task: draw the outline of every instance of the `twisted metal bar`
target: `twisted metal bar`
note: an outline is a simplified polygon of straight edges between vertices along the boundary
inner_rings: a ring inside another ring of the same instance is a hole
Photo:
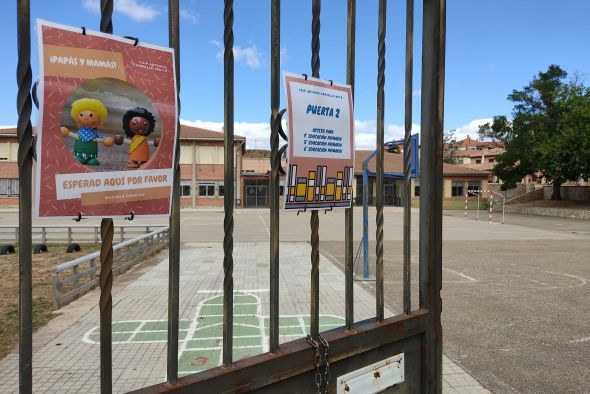
[[[113,30],[112,20],[113,8],[113,0],[101,0],[101,12],[100,31],[106,33],[112,34]]]
[[[112,393],[112,297],[111,293],[113,277],[112,272],[113,248],[112,243],[114,230],[113,219],[103,218],[101,222],[101,252],[100,256],[101,264],[101,268],[99,282],[101,291],[99,304],[100,310],[100,355],[101,377],[101,393],[108,394]],[[111,34],[113,30],[112,20],[113,6],[113,0],[101,0],[101,15],[100,28],[101,32]]]
[[[386,18],[386,0],[379,0],[378,41],[378,81],[377,104],[377,150],[376,159],[377,163],[376,168],[376,317],[378,321],[383,321],[384,317],[383,265],[383,183],[384,167],[383,162],[384,148],[384,95],[385,73],[385,56]]]
[[[113,220],[109,218],[103,218],[101,222],[101,240],[100,261],[101,267],[99,280],[100,290],[100,299],[99,303],[100,313],[100,357],[101,379],[101,394],[112,393],[112,335],[111,331],[112,315],[112,297],[111,293],[113,278],[112,270],[113,254],[112,244],[114,232]]]
[[[223,267],[224,271],[223,334],[223,364],[229,367],[232,363],[233,304],[233,236],[234,178],[233,157],[234,151],[233,147],[234,129],[234,66],[233,47],[234,43],[233,30],[233,0],[225,0],[224,17],[224,128],[225,132],[224,139],[224,150],[225,154],[224,169],[224,182],[225,186],[224,203],[224,258]]]
[[[310,334],[313,338],[319,336],[319,223],[318,210],[311,211],[310,225],[311,229],[311,262],[312,266],[311,273],[311,285]],[[312,5],[312,43],[311,47],[312,51],[311,64],[313,77],[319,78],[320,74],[320,18],[321,0],[313,0]]]
[[[177,130],[175,156],[171,215],[169,219],[169,272],[168,295],[168,319],[167,354],[167,375],[168,383],[173,384],[177,382],[178,376],[178,351],[179,321],[179,276],[180,254],[180,167],[179,163],[180,155],[180,123],[177,121]],[[169,0],[168,4],[169,46],[174,49],[174,56],[176,81],[178,119],[180,112],[180,44],[179,21],[179,0]]]
[[[345,307],[346,329],[351,330],[354,323],[354,304],[353,283],[354,269],[353,230],[354,226],[353,215],[353,206],[351,202],[351,207],[345,210]],[[356,0],[348,0],[347,27],[347,58],[346,81],[352,87],[354,100],[355,62],[355,42],[356,20]]]
[[[31,213],[32,203],[32,161],[33,139],[30,119],[32,105],[30,93],[32,78],[30,63],[30,5],[29,0],[18,0],[17,5],[17,35],[18,55],[17,76],[18,92],[16,101],[18,114],[17,133],[19,145],[18,150],[19,188],[19,310],[19,389],[20,393],[32,393],[32,269],[31,265],[32,257]]]
[[[406,5],[406,52],[405,75],[405,125],[404,148],[404,212],[403,221],[404,225],[403,232],[403,310],[407,315],[411,310],[411,181],[410,177],[411,169],[411,144],[412,122],[412,105],[413,73],[413,30],[414,8],[414,0],[407,0]]]
[[[269,348],[272,353],[276,353],[279,348],[279,235],[279,200],[280,196],[279,181],[279,173],[281,157],[279,151],[279,134],[281,127],[281,116],[279,116],[280,96],[280,0],[272,0],[271,5],[271,101],[271,115],[270,120],[271,128],[270,143],[271,147],[270,212],[270,224],[271,228],[270,237],[270,313]]]

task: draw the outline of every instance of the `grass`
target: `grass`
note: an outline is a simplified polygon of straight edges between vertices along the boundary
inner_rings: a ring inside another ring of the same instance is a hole
[[[52,297],[51,274],[54,266],[60,263],[71,260],[95,251],[99,249],[99,244],[82,245],[82,251],[69,254],[65,252],[66,245],[48,245],[48,253],[33,254],[32,267],[33,302],[32,309],[33,329],[35,330],[47,323],[51,318],[55,316],[54,311]],[[0,286],[2,290],[0,300],[0,358],[5,357],[18,342],[19,318],[18,308],[19,292],[19,274],[18,247],[15,254],[0,256]]]

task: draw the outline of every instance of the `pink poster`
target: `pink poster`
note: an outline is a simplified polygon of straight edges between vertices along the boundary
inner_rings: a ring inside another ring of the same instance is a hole
[[[38,21],[40,60],[40,118],[37,129],[36,197],[35,214],[39,218],[78,217],[127,217],[132,213],[136,216],[168,216],[170,212],[177,124],[176,81],[173,50],[106,34]]]

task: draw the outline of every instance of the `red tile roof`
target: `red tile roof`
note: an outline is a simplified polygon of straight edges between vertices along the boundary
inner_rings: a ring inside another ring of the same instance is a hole
[[[443,163],[443,176],[465,176],[486,177],[490,174],[488,172],[452,164]],[[384,155],[384,171],[388,173],[403,173],[403,154],[396,154],[385,152]],[[373,151],[367,150],[357,150],[355,154],[355,174],[362,174],[362,163],[369,155]],[[369,163],[369,170],[375,171],[376,159],[374,156]]]

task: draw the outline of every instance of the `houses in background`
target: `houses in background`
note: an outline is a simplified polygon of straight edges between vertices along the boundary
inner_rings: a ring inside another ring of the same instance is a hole
[[[223,206],[225,189],[224,180],[224,136],[222,132],[203,129],[181,123],[180,138],[180,185],[181,203],[183,207]],[[233,154],[235,187],[234,200],[237,207],[268,207],[270,190],[270,152],[265,150],[246,150],[246,137],[234,136],[234,150]],[[443,164],[443,193],[445,199],[462,199],[468,190],[485,189],[490,176],[489,170],[493,165],[494,154],[500,147],[483,146],[480,142],[468,139],[457,153],[457,157],[465,161],[463,165]],[[17,158],[18,143],[15,128],[0,129],[0,206],[17,205],[19,192]],[[384,205],[400,206],[403,202],[403,181],[400,177],[403,171],[403,154],[387,153],[383,154],[386,177],[384,183]],[[372,151],[364,150],[357,150],[355,156],[355,177],[353,181],[356,203],[362,202],[362,163]],[[370,174],[368,187],[369,203],[373,204],[376,193],[375,176]],[[420,196],[420,180],[412,180],[412,198]],[[370,171],[375,171],[376,158],[367,163]],[[284,176],[280,176],[280,195],[284,193]],[[282,157],[282,166],[286,169],[286,160]]]

